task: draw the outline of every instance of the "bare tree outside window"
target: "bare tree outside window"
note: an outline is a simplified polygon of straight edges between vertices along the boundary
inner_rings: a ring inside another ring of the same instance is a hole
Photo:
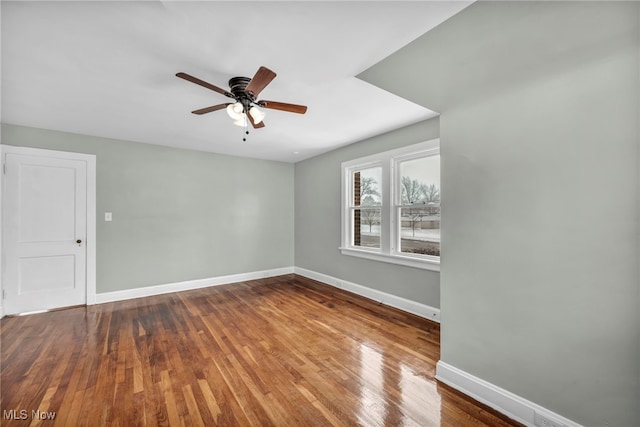
[[[360,194],[363,205],[380,205],[380,193],[377,188],[378,184],[377,180],[372,176],[363,176],[360,181]],[[365,199],[368,199],[369,203],[365,203]]]
[[[426,185],[416,180],[404,175],[401,179],[401,189],[402,187],[401,201],[402,205],[418,205],[414,208],[405,208],[403,211],[403,217],[408,218],[412,232],[412,237],[415,237],[415,227],[422,222],[422,218],[426,213],[424,207],[419,206],[420,203],[423,203],[426,196]]]
[[[361,214],[362,222],[369,226],[369,233],[372,233],[372,226],[380,224],[380,209],[362,209]],[[375,200],[370,196],[366,196],[362,201],[362,206],[379,206],[380,204],[375,202]]]

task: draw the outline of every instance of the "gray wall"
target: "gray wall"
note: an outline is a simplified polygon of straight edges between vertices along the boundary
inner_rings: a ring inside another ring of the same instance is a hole
[[[442,261],[441,278],[442,360],[587,426],[640,426],[640,261],[639,134],[640,108],[640,2],[478,2],[361,75],[363,79],[440,112],[442,175]]]
[[[423,270],[342,255],[338,249],[341,243],[341,162],[388,150],[436,138],[439,136],[439,120],[435,118],[363,141],[295,164],[295,266],[301,267],[438,308],[440,307],[439,272]]]
[[[293,164],[240,158],[74,134],[2,124],[2,144],[97,154],[97,293],[113,291],[285,267],[293,266],[294,197]],[[104,222],[104,212],[113,212],[113,222]]]

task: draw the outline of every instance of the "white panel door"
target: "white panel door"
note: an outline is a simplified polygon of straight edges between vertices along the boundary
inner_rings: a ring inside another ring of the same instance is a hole
[[[42,155],[17,154],[8,152],[5,156],[3,184],[3,250],[5,262],[4,281],[4,315],[86,304],[87,226],[87,163],[81,160]]]

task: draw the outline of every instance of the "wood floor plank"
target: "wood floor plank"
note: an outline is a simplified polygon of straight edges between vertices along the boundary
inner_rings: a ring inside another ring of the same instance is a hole
[[[514,426],[518,424],[433,379],[440,354],[440,325],[300,276],[288,275],[132,300],[3,319],[0,323],[0,407],[3,426],[51,425],[124,426],[420,426]],[[56,413],[53,420],[31,419],[33,411]],[[27,410],[28,420],[13,419],[22,412]]]

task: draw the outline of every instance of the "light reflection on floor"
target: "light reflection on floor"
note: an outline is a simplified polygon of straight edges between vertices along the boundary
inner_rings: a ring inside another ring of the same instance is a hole
[[[383,372],[382,369],[382,355],[377,351],[362,343],[359,348],[360,352],[360,374],[361,382],[360,407],[357,416],[358,420],[361,424],[366,426],[373,425],[384,425],[384,421],[387,413],[387,404],[384,398]]]
[[[436,383],[425,378],[415,373],[408,367],[401,364],[400,369],[401,378],[399,386],[400,386],[402,399],[402,406],[409,414],[416,414],[418,425],[425,426],[441,426],[440,416],[441,404],[441,397],[437,390]]]
[[[360,405],[357,417],[359,423],[364,426],[440,426],[440,411],[441,399],[434,382],[417,374],[407,365],[398,361],[385,358],[384,352],[363,343],[359,346],[360,358],[360,378],[362,378],[360,386]]]

